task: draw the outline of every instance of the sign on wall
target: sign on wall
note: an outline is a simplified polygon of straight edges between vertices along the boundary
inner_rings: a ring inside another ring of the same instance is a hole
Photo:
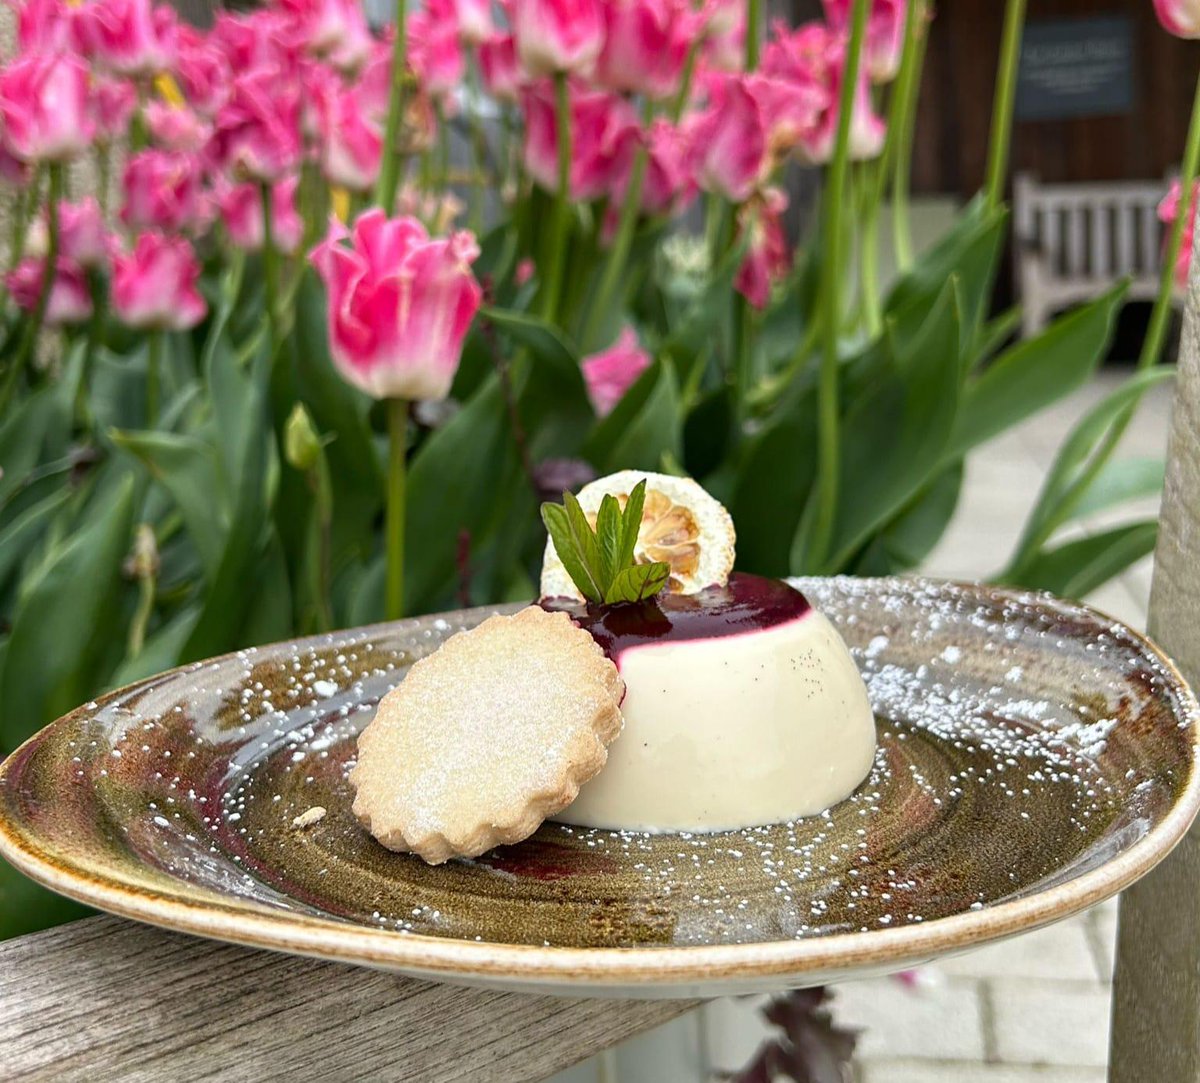
[[[1134,31],[1131,19],[1120,15],[1063,20],[1033,20],[1025,26],[1019,69],[1015,112],[1018,120],[1049,120],[1132,113],[1134,105]]]

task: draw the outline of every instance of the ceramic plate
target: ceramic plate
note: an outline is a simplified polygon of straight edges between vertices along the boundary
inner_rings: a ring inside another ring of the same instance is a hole
[[[908,965],[1062,918],[1117,892],[1153,866],[1181,837],[1198,810],[1197,704],[1170,663],[1139,634],[1091,610],[1040,596],[926,581],[841,579],[798,583],[841,629],[865,675],[877,717],[879,744],[873,773],[850,799],[819,817],[732,833],[652,836],[546,825],[528,842],[436,868],[379,847],[353,819],[346,775],[356,735],[412,662],[495,610],[478,609],[254,649],[176,670],[89,703],[32,738],[0,768],[0,853],[31,877],[66,895],[115,913],[187,932],[455,981],[578,995],[705,996],[809,984]],[[310,828],[293,828],[293,819],[318,805],[328,814]]]

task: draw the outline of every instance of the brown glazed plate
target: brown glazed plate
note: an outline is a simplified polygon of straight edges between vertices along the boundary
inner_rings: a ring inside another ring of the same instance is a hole
[[[44,729],[0,767],[0,855],[55,891],[114,913],[185,932],[459,982],[570,995],[705,996],[814,984],[911,965],[1063,918],[1119,891],[1150,869],[1181,838],[1198,810],[1197,703],[1172,665],[1145,638],[1093,610],[1043,596],[924,580],[799,580],[798,585],[840,628],[865,675],[877,718],[879,744],[873,772],[852,797],[819,817],[724,834],[650,836],[545,825],[527,842],[438,867],[382,849],[355,821],[346,776],[356,734],[410,663],[495,610],[471,610],[264,647],[185,667],[104,696]],[[317,805],[328,814],[308,828],[293,828],[293,819]]]

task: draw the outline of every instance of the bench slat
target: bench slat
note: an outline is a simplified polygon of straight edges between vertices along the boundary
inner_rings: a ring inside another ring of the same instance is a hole
[[[696,1001],[574,1000],[452,987],[361,968],[248,949],[166,932],[106,915],[0,944],[0,1078],[27,1081],[120,1080],[124,1083],[160,1081],[379,1080],[441,1083],[454,1080],[523,1081],[540,1079],[695,1007]]]

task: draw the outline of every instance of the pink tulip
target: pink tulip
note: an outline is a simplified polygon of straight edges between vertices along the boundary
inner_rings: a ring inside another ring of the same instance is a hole
[[[43,317],[44,324],[53,327],[81,323],[91,316],[93,308],[91,295],[86,275],[81,267],[61,255],[56,262],[56,272],[51,287]],[[18,307],[27,312],[35,311],[42,294],[46,264],[44,256],[32,256],[25,259],[5,277],[6,286]]]
[[[643,371],[650,365],[651,359],[648,353],[640,347],[635,331],[630,327],[624,327],[614,345],[605,350],[582,359],[581,367],[590,398],[597,416],[603,417],[610,413]]]
[[[698,28],[688,0],[611,0],[604,7],[605,29],[604,44],[596,62],[595,77],[598,83],[611,90],[636,93],[659,99],[676,95],[690,46]]]
[[[264,242],[264,222],[261,189],[255,184],[226,185],[217,196],[218,208],[231,242],[237,247],[251,251],[261,250]],[[296,196],[299,179],[298,175],[292,175],[275,184],[272,189],[272,237],[275,248],[287,255],[293,254],[299,247],[303,237],[304,224],[296,205]]]
[[[281,0],[279,7],[292,21],[291,34],[300,47],[314,56],[326,59],[341,70],[355,71],[368,59],[373,41],[361,4],[356,0]]]
[[[1190,39],[1200,38],[1200,0],[1154,0],[1155,11],[1162,26],[1170,33],[1181,38]]]
[[[90,0],[75,12],[75,28],[78,47],[100,66],[118,74],[132,76],[150,76],[165,70],[173,64],[176,52],[176,20],[173,10],[166,4],[154,6],[151,0]]]
[[[143,116],[152,141],[158,146],[167,150],[194,153],[200,150],[211,136],[211,125],[190,108],[172,105],[156,99],[147,102],[143,109]]]
[[[251,179],[273,183],[298,165],[301,152],[299,125],[300,106],[298,88],[281,84],[277,70],[262,68],[235,79],[230,99],[216,115],[213,148],[216,162],[236,179]]]
[[[71,11],[62,0],[26,0],[17,7],[17,40],[19,54],[66,52],[73,47],[73,32]]]
[[[65,161],[85,151],[94,133],[88,106],[88,70],[75,56],[33,54],[19,58],[0,73],[0,108],[5,144],[16,157],[26,162]]]
[[[90,98],[90,116],[96,141],[102,144],[110,143],[123,137],[127,133],[132,116],[137,104],[137,91],[131,82],[125,79],[96,76],[92,80]]]
[[[751,92],[747,77],[714,73],[707,79],[709,103],[705,110],[691,119],[688,129],[696,181],[701,188],[739,203],[747,199],[764,180],[771,167],[769,134],[759,103]]]
[[[593,200],[609,190],[614,177],[625,172],[633,147],[628,135],[636,126],[636,117],[630,104],[619,96],[571,85],[570,93],[571,161],[568,192],[574,200]],[[553,193],[558,187],[556,108],[552,88],[542,84],[524,92],[522,100],[526,124],[524,159],[527,171],[540,186]]]
[[[121,222],[134,231],[155,229],[171,232],[198,231],[207,222],[208,206],[197,161],[194,157],[183,153],[154,149],[148,149],[132,155],[127,162],[123,179],[124,202],[120,212]]]
[[[438,16],[431,10],[418,12],[408,20],[408,54],[409,62],[423,90],[434,99],[447,99],[461,83],[465,72],[465,62],[456,26],[452,20]]]
[[[367,117],[354,90],[336,89],[321,101],[318,113],[320,140],[320,164],[326,179],[332,184],[357,192],[367,192],[372,188],[378,176],[382,160],[383,136],[379,126]]]
[[[515,45],[512,35],[507,33],[495,33],[479,45],[478,56],[483,84],[490,95],[498,100],[516,102],[525,83],[525,78],[517,60]]]
[[[178,30],[178,51],[174,74],[190,106],[198,113],[207,118],[212,118],[228,98],[232,74],[223,53],[210,38],[202,35],[188,25],[181,25]]]
[[[539,77],[561,72],[569,72],[583,75],[589,74],[603,44],[604,34],[604,20],[600,0],[511,0],[510,16],[518,57],[530,76]]]
[[[90,196],[76,203],[60,202],[58,210],[59,224],[58,257],[72,265],[83,269],[106,266],[109,260],[112,241],[97,200]],[[48,250],[48,236],[45,212],[31,225],[26,242],[26,255],[43,258]]]
[[[734,280],[734,287],[757,309],[765,308],[769,300],[772,285],[791,270],[791,258],[781,218],[788,205],[787,195],[780,189],[770,186],[762,191],[761,196],[745,206],[739,214],[739,227],[742,232],[748,234],[746,254]]]
[[[201,270],[190,245],[184,238],[148,231],[140,234],[132,251],[115,257],[111,291],[111,302],[115,315],[126,325],[136,328],[180,331],[190,329],[202,320],[208,308],[195,286]]]
[[[705,67],[711,70],[738,72],[743,70],[745,61],[746,7],[744,0],[706,0],[698,14],[704,30],[704,36],[701,56]]]
[[[894,79],[899,69],[909,0],[872,0],[868,18],[863,59],[870,82],[886,83]],[[824,0],[826,16],[831,28],[842,34],[848,33],[853,0]]]
[[[1187,288],[1192,260],[1197,209],[1197,197],[1200,193],[1200,180],[1195,185],[1187,210],[1187,217],[1182,233],[1180,250],[1175,269],[1176,284],[1181,291]],[[1182,199],[1182,188],[1180,182],[1176,180],[1160,203],[1158,209],[1158,217],[1167,227],[1171,227],[1179,216]]]
[[[495,28],[492,20],[490,0],[431,0],[427,8],[434,17],[451,22],[456,28],[459,39],[464,43],[470,45],[480,45],[494,33]]]
[[[481,301],[481,290],[469,267],[480,252],[473,235],[465,231],[432,240],[421,223],[411,217],[388,218],[376,208],[357,218],[352,236],[335,219],[326,238],[312,253],[312,260],[328,291],[328,332],[333,361],[344,378],[373,397],[439,401],[447,395],[460,360],[463,341]]]
[[[696,188],[691,176],[688,140],[683,131],[661,116],[654,121],[646,133],[630,127],[627,136],[633,143],[645,143],[647,156],[641,191],[641,209],[644,214],[653,216],[677,213],[694,196]],[[622,170],[612,181],[614,211],[625,202],[634,157],[631,153],[617,156]]]
[[[219,13],[207,40],[220,51],[231,71],[237,76],[265,68],[276,68],[280,73],[293,74],[304,43],[296,39],[294,24],[287,14],[274,8],[265,7],[248,14]]]

